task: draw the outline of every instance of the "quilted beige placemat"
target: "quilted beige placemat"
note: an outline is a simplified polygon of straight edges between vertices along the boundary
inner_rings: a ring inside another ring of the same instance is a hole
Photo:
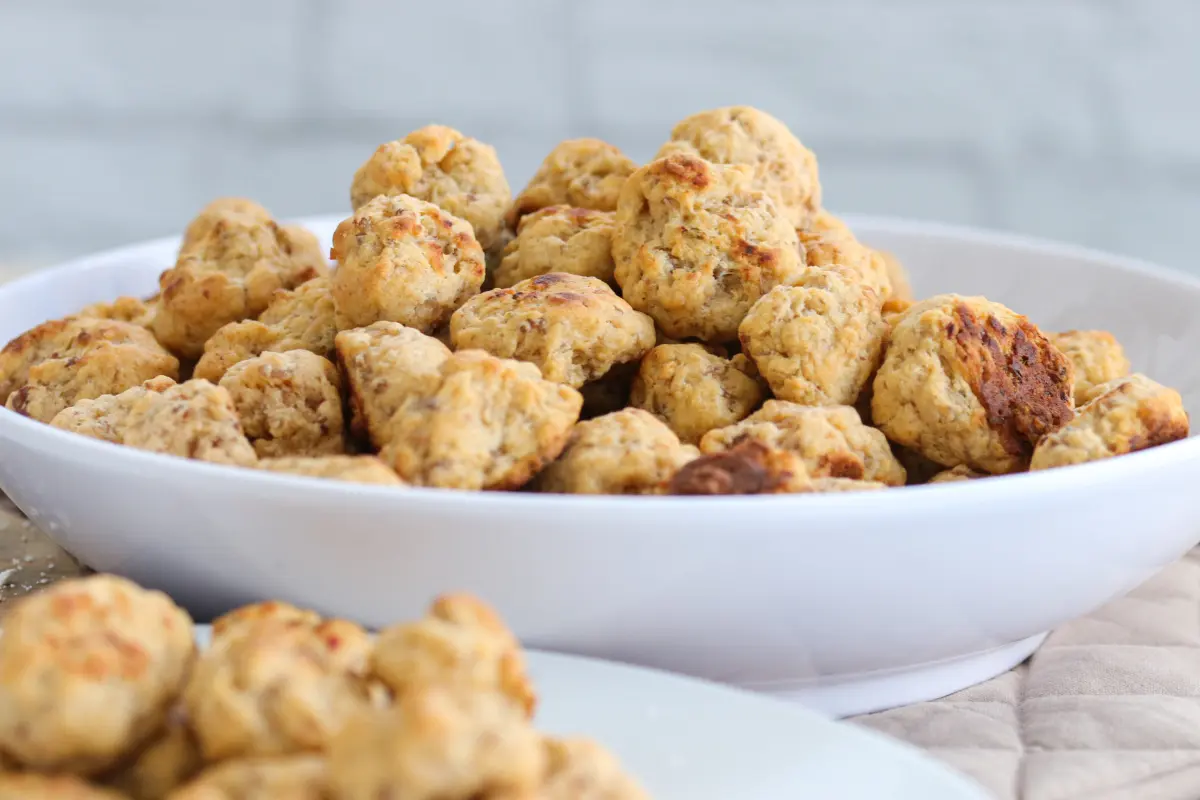
[[[997,798],[1031,800],[1196,800],[1200,797],[1200,552],[1199,548],[1126,597],[1056,631],[1025,665],[993,680],[941,700],[859,717],[856,722],[912,743],[980,782]]]

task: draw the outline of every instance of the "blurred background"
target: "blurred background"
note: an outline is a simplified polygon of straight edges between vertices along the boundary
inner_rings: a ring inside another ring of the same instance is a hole
[[[453,3],[350,0],[0,0],[0,269],[21,270],[139,239],[177,233],[200,206],[219,194],[257,198],[278,216],[346,212],[351,174],[378,144],[436,120],[497,146],[515,193],[558,139],[588,135],[608,139],[638,161],[650,158],[678,118],[727,103],[756,105],[785,120],[819,158],[827,205],[836,212],[868,212],[994,227],[1082,243],[1197,271],[1193,240],[1200,214],[1199,3],[1192,0],[829,0],[825,2],[681,0],[459,0]]]

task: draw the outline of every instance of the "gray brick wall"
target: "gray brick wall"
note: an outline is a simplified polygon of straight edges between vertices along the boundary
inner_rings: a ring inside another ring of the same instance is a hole
[[[890,214],[1012,229],[1122,251],[1193,270],[1191,231],[1200,215],[1200,52],[1192,42],[1200,23],[1200,3],[1187,0],[747,0],[605,0],[461,0],[456,4],[358,0],[0,0],[0,263],[38,264],[179,229],[198,206],[219,193],[253,195],[281,215],[343,211],[351,173],[377,144],[430,121],[444,122],[497,145],[515,190],[558,139],[585,134],[606,137],[640,160],[651,156],[675,120],[693,111],[734,102],[758,105],[786,120],[819,157],[829,206],[838,210]]]

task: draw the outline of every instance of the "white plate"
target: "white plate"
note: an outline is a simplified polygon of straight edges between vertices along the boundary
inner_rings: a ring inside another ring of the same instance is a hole
[[[972,782],[931,759],[918,750],[877,733],[827,719],[795,705],[693,679],[587,658],[527,651],[527,665],[540,699],[535,724],[544,733],[563,736],[578,735],[595,739],[613,752],[656,800],[860,800],[983,800],[987,796]],[[206,644],[211,630],[200,625],[197,639]]]
[[[1129,590],[1200,541],[1200,441],[1192,439],[1113,460],[1037,474],[873,493],[731,498],[581,497],[386,489],[239,470],[155,455],[75,436],[0,410],[0,485],[31,518],[89,564],[167,590],[202,618],[266,596],[284,599],[373,626],[420,613],[437,592],[471,589],[499,609],[528,646],[656,667],[795,698],[837,714],[857,713],[941,696],[1005,670],[1029,655],[1046,631]],[[897,253],[912,271],[918,292],[982,293],[1027,314],[1049,330],[1101,326],[1117,334],[1138,369],[1181,390],[1193,413],[1200,405],[1200,281],[1140,263],[1076,248],[942,226],[848,218],[862,239]],[[0,287],[0,340],[93,301],[152,290],[158,272],[171,263],[176,241],[163,240],[96,256]],[[310,222],[327,240],[337,217]]]

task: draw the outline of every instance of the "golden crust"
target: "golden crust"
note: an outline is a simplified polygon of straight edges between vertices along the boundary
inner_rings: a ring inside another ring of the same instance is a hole
[[[151,327],[158,300],[157,296],[144,300],[129,296],[122,296],[111,302],[94,303],[86,307],[74,316],[128,322],[146,328]]]
[[[296,624],[315,628],[322,620],[320,615],[308,609],[303,609],[282,601],[268,600],[239,607],[213,620],[211,624],[211,636],[214,641],[238,630],[245,626],[253,626],[266,623]]]
[[[958,482],[977,479],[987,477],[987,474],[978,472],[964,465],[960,465],[949,469],[940,471],[926,482],[932,484]]]
[[[857,281],[869,285],[882,300],[892,295],[892,288],[886,262],[880,254],[860,244],[847,230],[845,234],[831,231],[820,232],[809,229],[798,229],[797,234],[804,249],[807,266],[814,268],[826,268],[839,267],[853,272]]]
[[[1073,371],[1070,363],[1029,320],[996,303],[981,298],[941,295],[916,304],[899,317],[890,334],[886,356],[873,382],[872,419],[891,439],[948,468],[962,464],[979,471],[1000,474],[1025,469],[1036,440],[1067,423],[1073,416]]]
[[[0,352],[0,402],[6,402],[10,394],[27,382],[30,369],[41,362],[51,359],[67,359],[80,356],[98,347],[103,343],[135,345],[149,351],[158,351],[162,349],[152,334],[142,327],[124,321],[77,317],[69,317],[42,323],[11,340]]]
[[[544,160],[530,182],[517,196],[507,214],[507,221],[510,227],[516,228],[525,215],[551,206],[562,205],[601,211],[612,211],[616,209],[619,194],[624,183],[638,166],[616,147],[598,139],[584,138],[561,141]]]
[[[1091,331],[1073,330],[1060,333],[1047,333],[1047,337],[1072,363],[1075,377],[1074,390],[1075,405],[1081,406],[1090,400],[1096,387],[1116,379],[1129,376],[1131,367],[1121,345],[1110,332],[1095,330]]]
[[[98,398],[103,395],[115,395],[159,376],[175,379],[179,377],[179,361],[156,344],[152,347],[135,344],[116,344],[102,342],[76,356],[43,360],[29,369],[27,382],[10,395],[6,404],[8,408],[42,422],[49,423],[60,412],[81,400]]]
[[[142,386],[133,387],[115,395],[106,395],[90,400],[81,400],[71,407],[63,410],[52,419],[50,424],[54,427],[117,444],[123,444],[130,414],[149,394],[159,394],[177,385],[171,378],[160,377],[145,382]]]
[[[314,626],[290,619],[268,617],[253,623],[243,623],[227,628],[198,660],[182,697],[205,759],[211,761],[238,757],[283,755],[323,749],[344,722],[359,711],[370,707],[370,690],[365,675],[365,660],[370,648],[370,636],[357,625],[339,620],[324,621]]]
[[[225,324],[255,317],[265,310],[279,289],[290,289],[327,272],[327,261],[312,250],[314,240],[309,233],[281,227],[274,222],[242,214],[227,214],[213,223],[204,236],[182,249],[175,266],[162,274],[159,281],[161,295],[152,330],[161,343],[181,357],[200,358],[205,342]]]
[[[753,368],[744,356],[729,360],[713,354],[696,344],[667,344],[657,346],[643,358],[633,384],[629,405],[649,411],[668,425],[684,443],[695,444],[708,431],[737,423],[750,414],[763,401],[764,393]]]
[[[475,237],[484,250],[490,250],[501,238],[505,227],[504,216],[511,200],[511,193],[495,149],[446,126],[430,125],[412,132],[403,139],[383,144],[356,172],[351,188],[351,205],[357,210],[379,195],[409,195],[436,205],[446,212],[469,223]]]
[[[764,112],[748,106],[734,106],[710,110],[693,115],[679,122],[672,130],[670,139],[658,152],[657,159],[678,153],[693,156],[715,163],[749,165],[752,169],[752,188],[763,191],[773,198],[783,217],[793,226],[802,226],[820,209],[821,191],[816,158],[781,121]]]
[[[275,472],[319,478],[375,485],[403,486],[404,482],[389,468],[375,456],[367,455],[325,455],[327,456],[263,458],[258,463],[258,468]]]
[[[202,380],[193,380],[164,389],[161,393],[150,392],[138,398],[129,410],[121,443],[136,448],[188,458],[232,465],[252,465],[257,459],[255,452],[244,434],[233,400],[226,389]]]
[[[345,379],[351,413],[351,430],[357,437],[367,437],[377,450],[387,443],[387,425],[396,411],[410,395],[433,392],[441,381],[441,367],[452,351],[438,340],[395,322],[378,322],[366,327],[339,332],[335,340],[338,362]]]
[[[396,709],[358,715],[342,728],[329,747],[330,782],[339,800],[377,800],[382,797],[409,798],[439,798],[534,797],[545,768],[545,756],[540,739],[518,708],[496,693],[467,692],[437,685],[406,692],[397,698]]]
[[[0,749],[29,769],[95,774],[117,764],[164,723],[169,707],[182,686],[195,653],[192,620],[163,593],[144,590],[129,581],[109,574],[65,581],[20,600],[5,616],[3,634],[0,638]]]
[[[597,742],[581,738],[547,739],[544,743],[547,764],[545,775],[537,793],[538,800],[649,800],[649,796],[636,780],[626,773],[617,759]]]
[[[804,256],[795,231],[778,213],[773,199],[750,187],[752,171],[748,165],[718,166],[693,156],[675,155],[652,162],[636,171],[625,184],[619,201],[613,238],[614,276],[631,306],[650,315],[667,336],[678,338],[692,337],[716,343],[734,340],[739,323],[753,304],[773,286],[795,282],[804,268]]]
[[[530,364],[497,358],[477,349],[456,352],[442,363],[437,388],[407,397],[392,417],[383,438],[388,442],[381,456],[405,480],[415,485],[467,489],[515,489],[523,485],[546,464],[559,455],[581,410],[582,398],[575,389],[542,379],[538,368]]]
[[[48,775],[11,772],[13,773],[0,773],[0,800],[126,800],[126,796],[113,790],[92,786],[81,779],[70,775]]]
[[[594,278],[552,272],[523,281],[508,289],[496,289],[479,295],[466,302],[451,318],[451,337],[455,349],[481,349],[501,358],[510,358],[538,365],[544,378],[577,388],[606,374],[613,367],[640,359],[654,345],[654,323],[649,316],[636,311],[605,284]]]
[[[545,492],[584,494],[661,494],[665,485],[681,466],[699,455],[695,447],[683,444],[669,427],[646,410],[627,408],[577,424],[561,456],[538,475],[536,487]]]
[[[296,350],[282,353],[271,352],[238,363],[226,372],[219,385],[229,392],[245,433],[259,457],[338,455],[346,450],[339,373],[329,360],[305,350]]]
[[[258,319],[226,324],[205,342],[203,355],[195,366],[193,377],[219,382],[229,368],[240,362],[268,352],[285,352],[293,350],[306,350],[321,356],[331,357],[337,331],[329,277],[312,279],[293,290],[281,290],[275,294],[270,304]]]
[[[526,716],[532,717],[536,703],[536,695],[525,670],[524,659],[517,639],[493,610],[477,598],[463,594],[439,596],[422,620],[391,626],[380,633],[371,658],[371,671],[397,696],[432,686],[448,686],[470,692],[494,694],[510,702]]]
[[[339,224],[334,234],[332,254],[338,263],[331,290],[336,312],[336,326],[341,330],[369,325],[378,321],[395,321],[428,333],[442,325],[454,310],[479,291],[485,275],[484,254],[471,229],[470,224],[431,203],[404,194],[376,197],[358,208],[352,216]]]
[[[1096,386],[1091,393],[1092,399],[1079,409],[1076,417],[1069,423],[1043,437],[1034,449],[1030,470],[1040,470],[1100,460],[1166,444],[1189,436],[1189,418],[1178,391],[1162,386],[1139,373]]]
[[[882,432],[863,424],[857,412],[850,406],[803,406],[786,401],[768,400],[763,407],[740,423],[710,432],[701,439],[700,450],[706,454],[728,449],[744,438],[755,440],[768,446],[791,451],[803,457],[811,478],[845,478],[878,482],[893,486],[904,486],[906,477],[905,471],[893,454]]]
[[[778,399],[810,405],[840,405],[853,404],[880,362],[887,326],[882,315],[882,298],[871,286],[857,281],[854,273],[839,267],[807,270],[795,285],[774,287],[752,307],[738,329],[744,353],[749,356]]]
[[[121,791],[134,800],[161,800],[170,792],[187,781],[199,771],[203,764],[199,748],[183,714],[177,708],[162,729],[116,770],[106,775],[103,781],[105,785]]]
[[[185,786],[167,796],[164,800],[335,800],[329,788],[328,771],[325,759],[318,755],[293,755],[281,757],[244,758],[230,760],[210,767]]]
[[[507,288],[527,279],[551,272],[566,273],[594,278],[613,284],[612,238],[614,226],[614,212],[559,205],[544,208],[522,218],[517,234],[504,248],[503,257],[493,274],[495,288]]]
[[[263,206],[252,200],[240,197],[222,197],[211,201],[190,221],[183,234],[180,250],[186,250],[208,236],[218,223],[231,216],[239,216],[259,221],[264,224],[272,220],[271,214]]]

